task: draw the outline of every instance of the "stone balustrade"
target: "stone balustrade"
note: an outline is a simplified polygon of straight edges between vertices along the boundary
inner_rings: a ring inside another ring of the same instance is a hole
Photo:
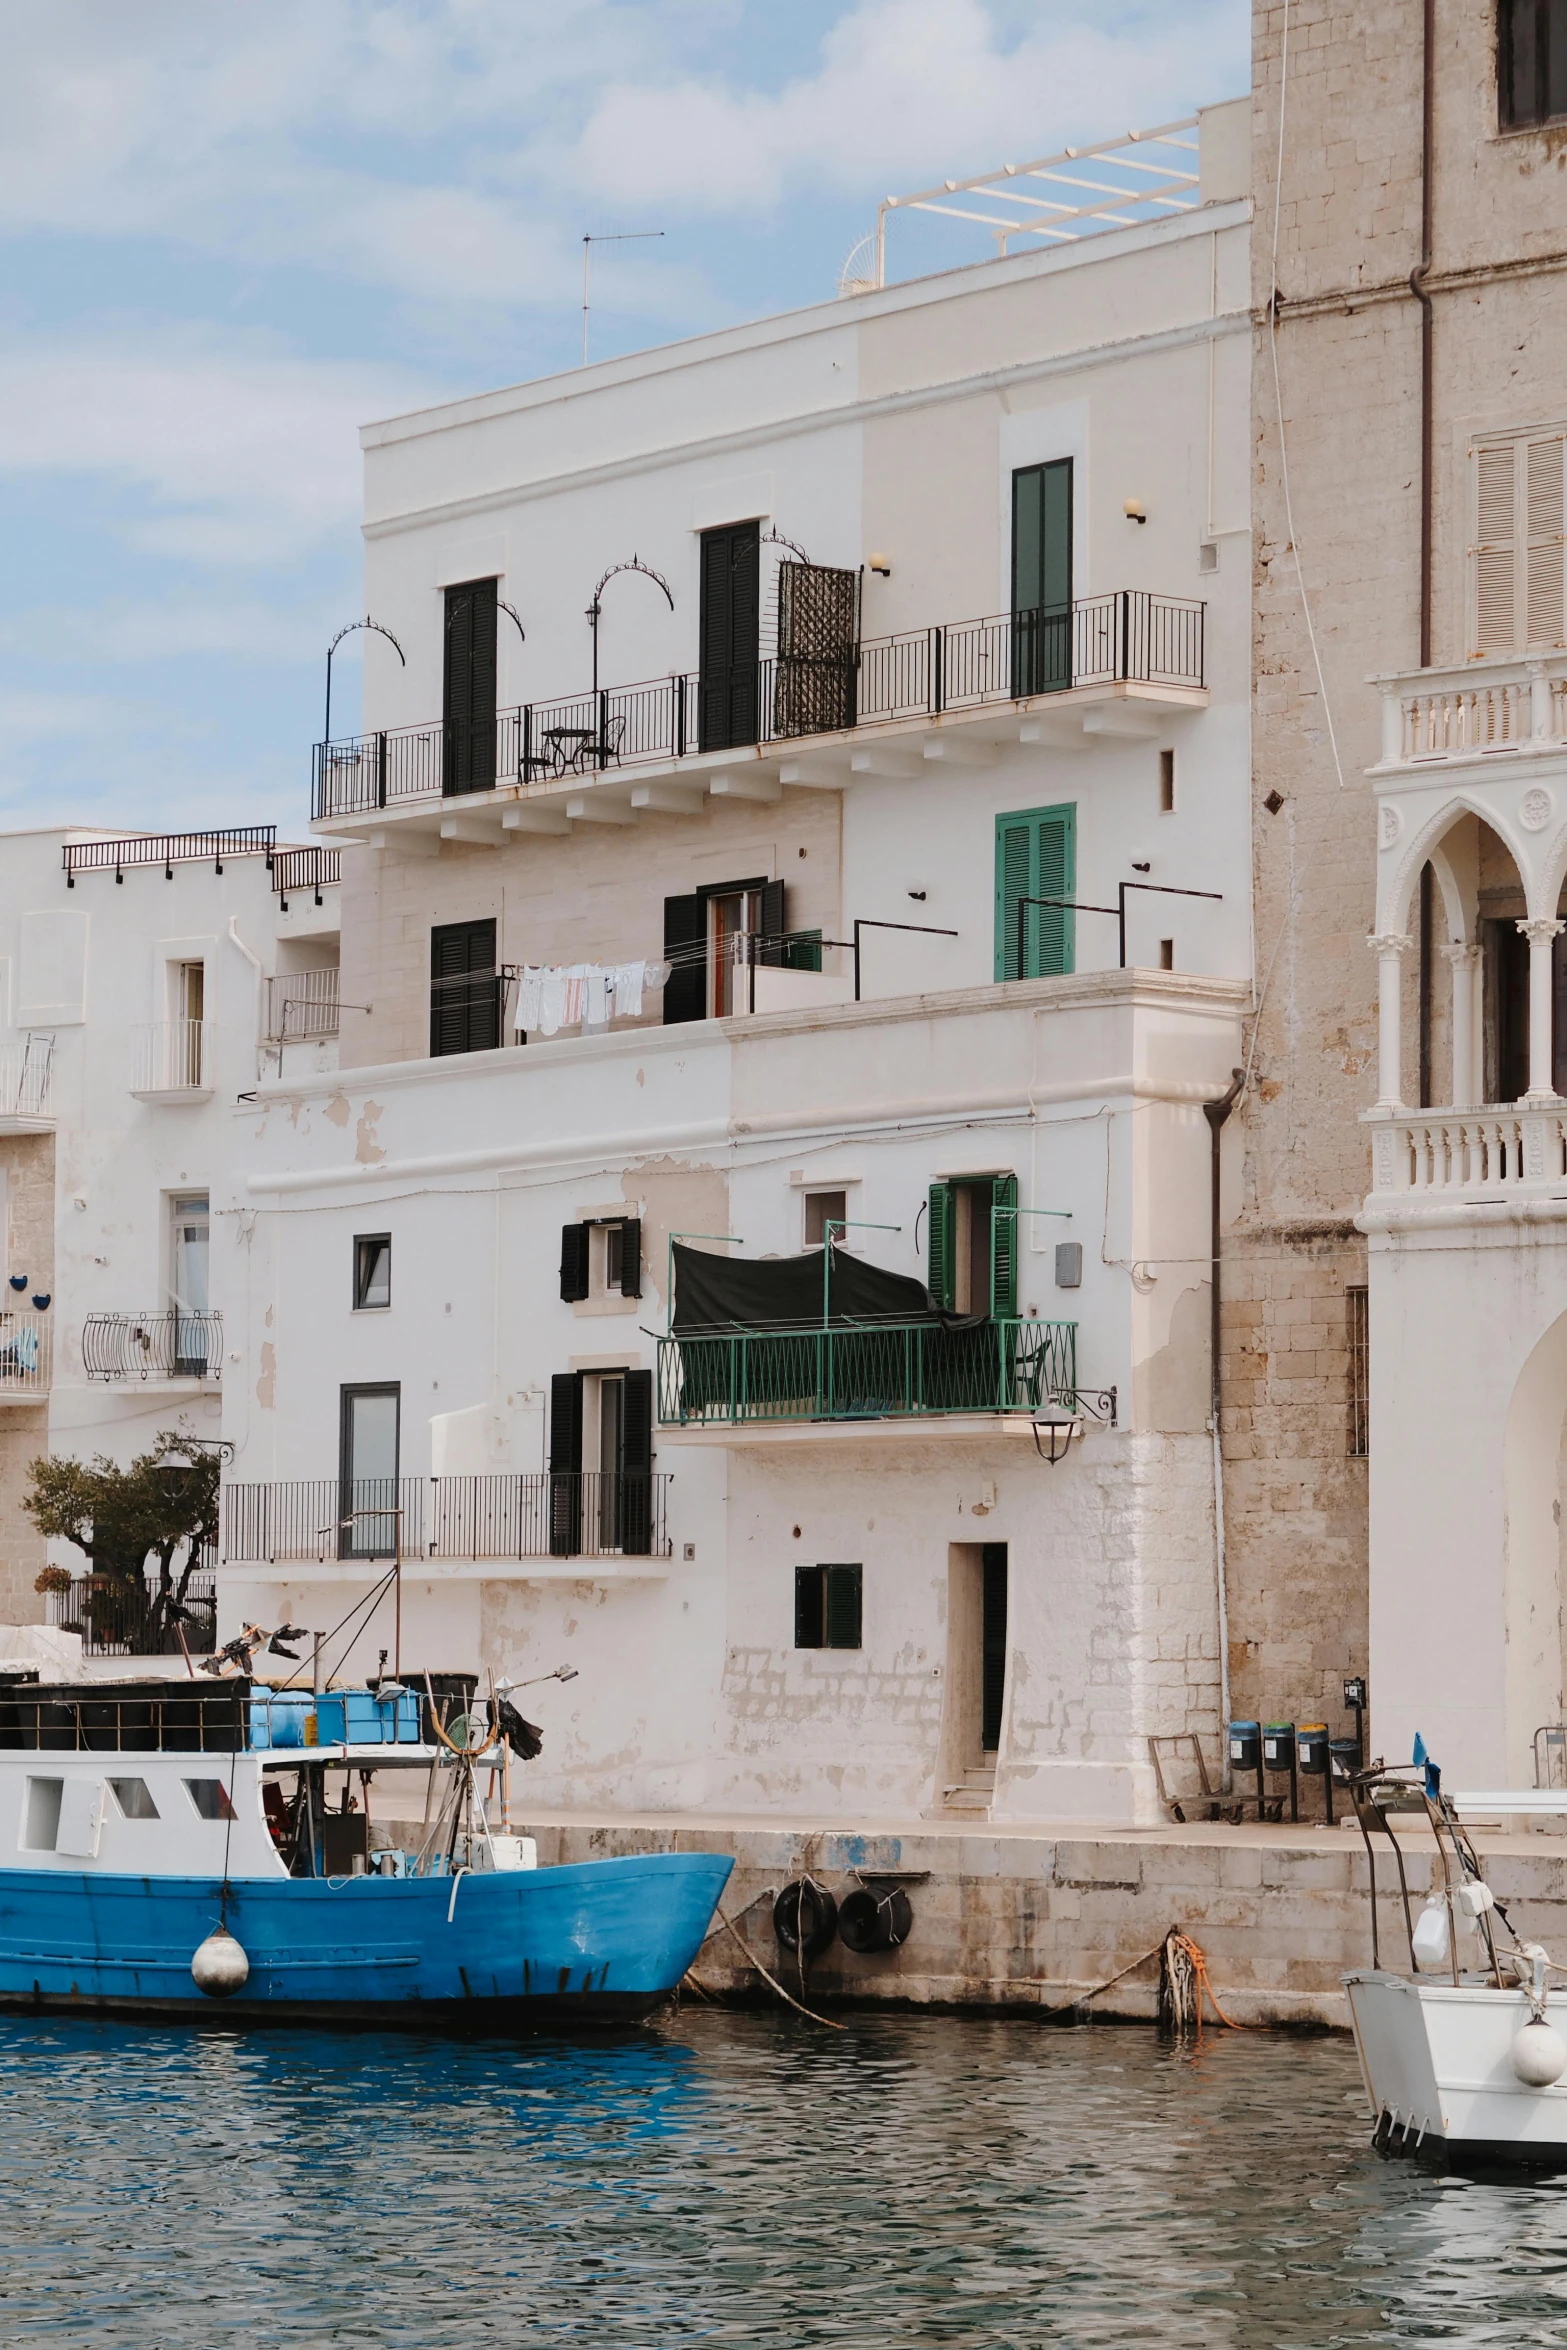
[[[1372,1115],[1372,1195],[1421,1195],[1455,1201],[1501,1199],[1559,1187],[1567,1173],[1567,1103],[1554,1105],[1525,1103]]]
[[[1472,664],[1450,672],[1427,671],[1382,681],[1383,703],[1382,769],[1545,748],[1560,750],[1567,742],[1567,655],[1557,654]]]

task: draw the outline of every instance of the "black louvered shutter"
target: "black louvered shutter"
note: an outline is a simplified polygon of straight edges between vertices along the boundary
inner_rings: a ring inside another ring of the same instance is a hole
[[[701,895],[667,897],[664,902],[664,958],[671,966],[663,997],[663,1018],[666,1025],[704,1019],[707,1015],[707,904]]]
[[[627,1218],[621,1227],[621,1253],[620,1294],[630,1298],[639,1298],[641,1294],[642,1250],[642,1227],[640,1219]]]
[[[581,1461],[582,1449],[583,1385],[581,1375],[569,1372],[552,1375],[549,1450],[550,1472],[550,1551],[553,1556],[577,1556],[581,1547],[582,1493]]]
[[[981,1751],[993,1754],[1000,1746],[1004,1701],[1007,1652],[1008,1574],[1008,1549],[1006,1544],[991,1544],[982,1547],[982,1702]]]
[[[562,1228],[560,1266],[560,1295],[563,1302],[578,1302],[586,1300],[589,1294],[590,1229],[586,1223],[569,1223]]]
[[[649,1556],[653,1546],[653,1376],[650,1370],[634,1370],[626,1372],[623,1384],[622,1451],[622,1550],[634,1556]]]
[[[758,738],[758,691],[760,544],[759,523],[753,521],[704,532],[701,538],[699,642],[699,747],[704,752],[754,744]]]
[[[820,1649],[825,1643],[825,1592],[826,1572],[821,1566],[803,1565],[795,1569],[795,1632],[794,1645],[796,1649]]]
[[[859,1650],[862,1645],[862,1567],[857,1564],[833,1564],[825,1568],[825,1602],[824,1645],[829,1648]]]
[[[443,788],[448,795],[493,789],[495,783],[497,667],[497,581],[492,578],[449,587],[445,593],[445,648],[443,709],[445,746]]]
[[[496,970],[496,923],[492,918],[477,921],[434,926],[431,933],[431,997],[430,1052],[433,1057],[495,1048],[501,1043],[500,988]]]
[[[758,952],[758,959],[762,964],[782,966],[787,960],[783,940],[786,920],[785,905],[785,884],[779,880],[765,882],[761,891],[760,932],[763,943]]]

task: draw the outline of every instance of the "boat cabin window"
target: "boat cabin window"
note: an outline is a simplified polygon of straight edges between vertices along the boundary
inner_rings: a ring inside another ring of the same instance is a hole
[[[29,1778],[27,1782],[22,1843],[25,1849],[37,1851],[55,1851],[57,1844],[64,1781],[60,1778]]]
[[[112,1778],[109,1782],[121,1815],[127,1819],[158,1819],[160,1814],[147,1783],[140,1778]]]
[[[237,1817],[221,1779],[185,1779],[184,1785],[196,1811],[205,1820],[230,1820]]]

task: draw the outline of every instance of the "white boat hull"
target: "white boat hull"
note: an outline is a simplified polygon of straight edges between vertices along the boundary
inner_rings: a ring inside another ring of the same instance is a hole
[[[1353,2028],[1379,2144],[1438,2162],[1464,2160],[1567,2167],[1567,2078],[1546,2088],[1526,2087],[1512,2068],[1512,2043],[1531,2015],[1525,1992],[1369,1971],[1344,1976]],[[1567,2040],[1567,1991],[1547,1998],[1548,2021]]]

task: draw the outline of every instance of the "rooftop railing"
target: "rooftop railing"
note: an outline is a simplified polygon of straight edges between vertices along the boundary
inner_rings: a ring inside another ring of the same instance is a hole
[[[1035,1413],[1047,1405],[1076,1400],[1076,1324],[1002,1319],[956,1327],[928,1323],[731,1332],[667,1338],[659,1342],[658,1420],[669,1426],[815,1421],[859,1421],[955,1414]]]
[[[171,878],[175,863],[211,861],[221,874],[225,858],[261,854],[272,862],[276,828],[272,825],[254,825],[161,835],[137,835],[69,843],[63,847],[63,863],[68,888],[74,887],[78,872],[112,869],[118,882],[122,882],[126,868],[163,865],[166,878]]]
[[[286,913],[290,896],[311,893],[315,905],[322,905],[322,888],[341,884],[341,850],[318,846],[275,850],[271,860],[272,886],[280,901],[280,909]]]
[[[480,731],[450,729],[439,721],[318,744],[313,755],[312,814],[316,820],[511,785],[527,788],[626,764],[789,741],[1087,687],[1126,683],[1189,689],[1205,683],[1205,605],[1199,601],[1120,591],[1062,606],[945,624],[866,641],[838,656],[765,660],[716,680],[692,672],[506,709]]]

